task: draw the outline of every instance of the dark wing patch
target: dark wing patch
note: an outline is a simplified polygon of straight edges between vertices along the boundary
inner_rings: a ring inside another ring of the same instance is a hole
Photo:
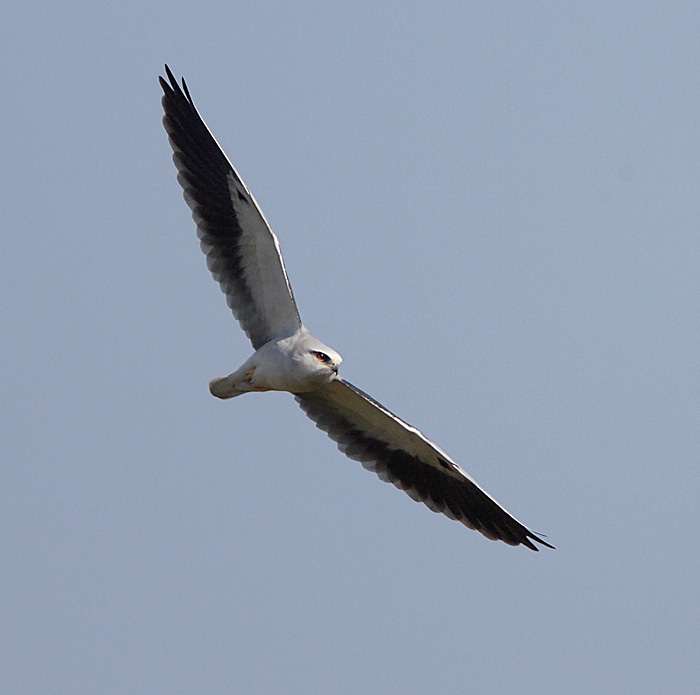
[[[481,488],[437,447],[418,431],[387,410],[372,398],[345,380],[337,379],[320,389],[295,396],[303,411],[337,443],[340,450],[350,458],[361,462],[365,468],[374,472],[382,479],[405,491],[416,501],[422,502],[432,510],[459,521],[493,540],[501,540],[510,545],[522,544],[533,550],[538,550],[533,541],[548,547],[553,547],[514,518]]]
[[[244,184],[198,113],[183,79],[181,88],[167,66],[166,71],[169,82],[159,78],[164,93],[162,104],[165,113],[163,123],[174,152],[173,157],[185,198],[192,211],[202,249],[206,256],[208,268],[226,296],[229,307],[256,349],[283,333],[292,334],[301,324],[275,237]],[[263,295],[264,282],[275,286],[274,302],[265,303]],[[260,268],[262,261],[272,267]],[[246,208],[246,214],[241,216],[242,206]]]

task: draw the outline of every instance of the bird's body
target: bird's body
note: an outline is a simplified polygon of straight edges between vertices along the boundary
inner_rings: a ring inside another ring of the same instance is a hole
[[[276,390],[299,394],[319,389],[336,377],[342,358],[333,350],[319,341],[303,326],[291,336],[271,340],[262,346],[238,369],[228,376],[215,379],[210,382],[210,392],[220,398],[229,398],[248,392]]]
[[[552,547],[516,520],[434,443],[339,375],[340,355],[317,339],[301,322],[276,237],[251,194],[197,112],[183,79],[181,88],[166,65],[167,82],[161,77],[165,126],[185,198],[192,211],[208,266],[221,288],[232,311],[253,344],[255,353],[232,374],[210,381],[210,393],[225,400],[248,392],[276,390],[293,393],[305,413],[334,440],[345,454],[409,494],[415,500],[493,539],[538,550],[533,542]]]

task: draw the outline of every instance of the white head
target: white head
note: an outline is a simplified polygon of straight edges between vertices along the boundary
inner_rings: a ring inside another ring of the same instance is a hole
[[[330,368],[330,370],[336,374],[342,361],[341,357],[337,352],[326,346],[321,346],[317,348],[312,348],[308,351],[312,358],[324,368]]]
[[[341,356],[334,350],[320,341],[308,332],[295,346],[294,359],[298,368],[297,377],[304,386],[303,390],[311,390],[322,386],[336,378],[338,374],[338,370],[342,360]]]

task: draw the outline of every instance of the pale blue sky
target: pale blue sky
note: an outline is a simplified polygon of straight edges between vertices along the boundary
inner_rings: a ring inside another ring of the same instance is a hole
[[[700,8],[694,3],[282,3],[116,4],[48,2],[0,9],[3,108],[1,205],[5,231],[1,263],[2,455],[0,486],[0,669],[3,694],[307,693],[697,693],[699,688],[700,309]],[[166,61],[187,83],[203,116],[255,195],[280,239],[303,320],[316,334],[344,356],[343,374],[435,440],[515,515],[558,547],[538,553],[493,542],[420,506],[343,456],[284,393],[219,401],[209,395],[206,382],[239,366],[251,351],[205,267],[161,124],[159,76]]]

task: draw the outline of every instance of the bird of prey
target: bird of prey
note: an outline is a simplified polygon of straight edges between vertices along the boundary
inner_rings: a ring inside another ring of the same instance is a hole
[[[224,400],[249,392],[275,390],[291,392],[305,413],[338,444],[340,450],[433,511],[454,519],[492,539],[537,550],[535,543],[553,547],[510,515],[443,451],[418,431],[339,375],[341,356],[314,336],[301,322],[277,239],[254,198],[197,112],[183,78],[181,87],[166,64],[167,81],[159,77],[163,90],[164,126],[168,136],[184,197],[192,212],[209,270],[225,295],[230,309],[251,341],[255,352],[241,367],[229,375],[210,381],[211,394]]]

